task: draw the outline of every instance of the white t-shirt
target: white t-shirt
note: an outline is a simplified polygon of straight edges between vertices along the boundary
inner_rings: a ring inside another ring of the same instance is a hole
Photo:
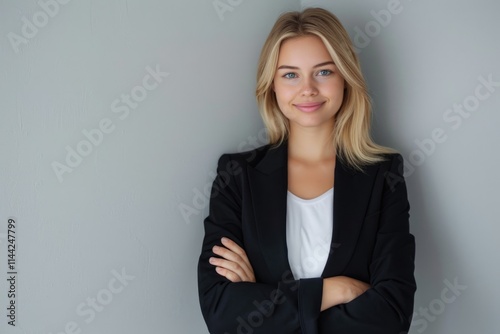
[[[287,198],[286,237],[288,252],[288,258],[291,269],[295,279],[320,277],[326,264],[330,250],[333,228],[333,203],[334,189],[332,188],[318,197],[311,199],[304,199],[299,197],[288,191]]]

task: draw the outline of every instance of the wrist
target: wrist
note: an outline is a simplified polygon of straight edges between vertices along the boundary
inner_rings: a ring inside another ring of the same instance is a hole
[[[344,288],[342,284],[339,284],[337,277],[331,277],[323,280],[323,290],[321,307],[321,311],[340,304],[345,303],[345,297],[346,293]]]

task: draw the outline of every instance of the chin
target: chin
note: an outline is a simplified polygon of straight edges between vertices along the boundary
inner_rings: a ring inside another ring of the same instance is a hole
[[[328,121],[296,121],[292,123],[296,123],[293,125],[299,126],[305,128],[313,128],[327,126],[331,123]]]
[[[302,114],[297,116],[293,121],[299,124],[303,124],[305,125],[307,124],[312,126],[316,126],[332,122],[335,116],[335,115],[330,116],[317,114],[311,113],[313,114]]]

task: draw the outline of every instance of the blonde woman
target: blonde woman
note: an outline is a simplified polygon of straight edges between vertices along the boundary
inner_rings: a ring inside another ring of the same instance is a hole
[[[285,13],[277,20],[263,47],[258,66],[256,95],[261,114],[269,135],[270,143],[251,151],[222,155],[218,162],[217,175],[212,188],[209,216],[204,220],[205,234],[198,266],[198,284],[201,309],[210,333],[265,333],[274,334],[303,333],[398,334],[409,331],[416,288],[414,273],[415,240],[409,229],[409,206],[403,171],[403,158],[397,151],[374,143],[370,135],[371,108],[369,98],[358,60],[348,35],[338,19],[327,10],[310,8],[300,12]]]

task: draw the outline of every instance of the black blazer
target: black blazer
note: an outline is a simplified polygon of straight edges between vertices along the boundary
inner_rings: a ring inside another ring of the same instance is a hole
[[[209,330],[213,334],[251,333],[282,334],[294,333],[315,334],[377,334],[405,334],[410,327],[416,285],[414,274],[415,240],[409,229],[409,207],[406,185],[403,175],[403,160],[401,154],[386,154],[387,161],[365,167],[364,172],[351,170],[337,157],[334,173],[334,228],[329,256],[322,277],[296,280],[293,276],[288,260],[286,240],[287,157],[287,141],[274,150],[268,145],[246,152],[222,155],[218,161],[217,176],[213,183],[208,217],[204,220],[205,234],[198,266],[198,285],[201,310]],[[211,248],[225,235],[245,249],[256,276],[256,283],[245,282],[233,283],[218,274],[207,260],[214,255]],[[344,275],[369,283],[371,288],[351,302],[320,311],[322,296],[323,278]]]

